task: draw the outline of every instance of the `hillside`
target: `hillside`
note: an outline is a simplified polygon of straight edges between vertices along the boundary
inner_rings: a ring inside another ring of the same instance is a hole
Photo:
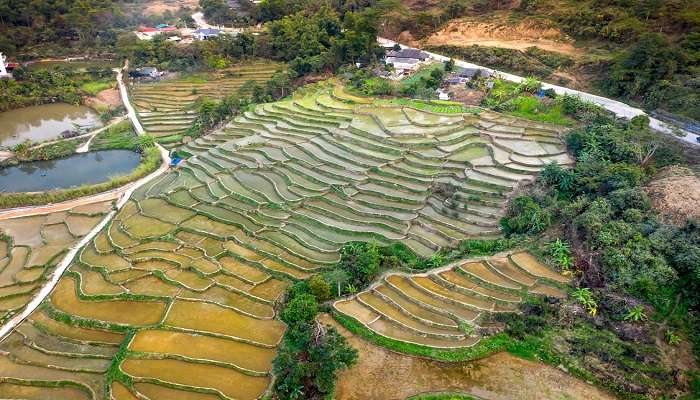
[[[384,24],[384,34],[406,42],[510,72],[536,76],[541,79],[592,91],[640,104],[649,111],[663,111],[696,120],[700,119],[700,92],[697,80],[700,58],[700,2],[690,0],[660,1],[655,2],[635,0],[625,1],[592,0],[588,1],[556,0],[441,2],[407,0],[402,2],[405,10],[392,12],[388,22]]]

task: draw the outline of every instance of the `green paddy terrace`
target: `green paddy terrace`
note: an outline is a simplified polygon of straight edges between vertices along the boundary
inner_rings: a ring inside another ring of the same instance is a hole
[[[0,397],[39,397],[57,399],[257,399],[265,393],[271,382],[271,363],[286,326],[276,318],[275,303],[290,284],[336,264],[342,244],[362,240],[386,244],[401,241],[424,257],[466,238],[496,237],[507,194],[521,182],[532,179],[547,162],[569,163],[558,129],[489,112],[438,114],[406,106],[377,106],[372,100],[349,95],[340,86],[320,85],[304,89],[289,100],[256,106],[229,123],[225,128],[184,145],[180,150],[191,155],[182,166],[141,187],[112,221],[82,250],[45,303],[0,344]],[[380,316],[386,329],[368,323],[370,329],[411,343],[417,337],[433,340],[428,346],[467,345],[474,339],[455,330],[464,322],[481,322],[469,300],[490,311],[512,311],[510,304],[526,293],[561,293],[556,287],[531,281],[540,268],[517,263],[512,275],[492,284],[489,277],[464,265],[451,276],[413,277],[397,290],[415,290],[407,297],[399,293],[392,298],[416,319],[386,301],[380,290],[395,290],[387,283],[359,295],[355,303]],[[448,311],[439,312],[416,301],[418,293],[434,293]]]
[[[246,82],[251,81],[262,83],[268,80],[282,66],[273,62],[244,64],[232,67],[214,74],[196,74],[181,79],[165,80],[153,83],[147,82],[138,82],[132,87],[130,98],[136,108],[139,119],[147,133],[157,138],[161,141],[176,143],[191,125],[196,117],[196,112],[193,107],[196,100],[203,96],[213,99],[219,99],[237,92]]]

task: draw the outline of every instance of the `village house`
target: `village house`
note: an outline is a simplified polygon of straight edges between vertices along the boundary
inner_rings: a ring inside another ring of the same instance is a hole
[[[219,36],[221,34],[221,30],[212,28],[201,28],[197,30],[193,33],[193,37],[198,40],[207,40],[211,38],[215,38]]]
[[[429,58],[428,54],[418,49],[405,48],[400,50],[392,50],[386,53],[387,58],[406,58],[415,59],[420,61],[424,61]]]
[[[144,67],[133,70],[129,71],[129,76],[132,78],[149,78],[154,79],[158,78],[164,74],[164,72],[160,72],[157,68],[153,67]]]
[[[392,64],[398,75],[401,75],[415,71],[429,58],[427,54],[417,49],[402,49],[400,50],[391,50],[386,53],[385,64]]]

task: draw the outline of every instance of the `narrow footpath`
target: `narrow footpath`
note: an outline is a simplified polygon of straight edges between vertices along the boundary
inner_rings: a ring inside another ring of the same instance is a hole
[[[88,141],[81,145],[76,149],[76,153],[85,153],[89,151],[89,148],[92,141],[98,134],[120,123],[127,118],[124,116],[120,116],[115,119],[110,123],[85,135],[89,137]]]
[[[56,204],[12,209],[0,212],[0,220],[61,211],[83,204],[88,204],[100,201],[119,198],[115,208],[105,216],[101,222],[96,226],[74,246],[70,248],[68,252],[50,275],[47,281],[32,300],[25,306],[23,310],[0,327],[0,342],[8,335],[23,321],[34,312],[52,291],[81,248],[88,244],[109,222],[126,203],[135,190],[160,176],[169,169],[170,159],[168,151],[160,145],[156,144],[161,154],[162,164],[158,169],[147,176],[113,191]],[[127,91],[123,79],[123,71],[128,70],[128,60],[126,60],[123,69],[117,70],[117,78],[123,103],[128,112],[127,116],[131,121],[138,135],[144,135],[145,131],[138,120],[136,113],[129,100]]]
[[[543,83],[543,89],[553,89],[558,95],[562,95],[566,94],[576,96],[582,99],[596,104],[612,112],[619,117],[630,119],[639,115],[647,115],[650,120],[650,127],[655,130],[673,136],[673,137],[699,147],[698,135],[678,128],[650,116],[641,109],[633,107],[622,102],[589,93],[547,83]],[[518,83],[522,82],[526,78],[467,62],[462,60],[454,59],[456,65],[463,68],[476,68],[488,71],[498,75],[506,80]],[[450,59],[449,57],[421,50],[437,61],[444,62]],[[378,37],[377,39],[380,44],[387,45],[393,45],[397,43],[389,39]],[[674,131],[679,130],[687,135],[681,137],[677,136]],[[398,43],[403,48],[412,48],[399,43]]]

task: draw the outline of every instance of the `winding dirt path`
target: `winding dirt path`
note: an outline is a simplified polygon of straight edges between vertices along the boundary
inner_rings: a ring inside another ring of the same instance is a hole
[[[89,137],[88,141],[83,144],[76,149],[76,153],[85,153],[89,151],[89,146],[96,135],[104,131],[125,120],[126,118],[125,116],[121,116],[114,119],[110,124],[106,125],[87,134]]]
[[[322,322],[335,327],[359,352],[358,362],[353,368],[340,374],[335,396],[336,400],[403,400],[410,396],[423,393],[444,392],[461,392],[486,400],[614,400],[613,396],[594,386],[580,380],[559,369],[543,364],[522,359],[503,352],[476,361],[449,363],[413,357],[393,352],[367,342],[352,334],[340,325],[327,314],[323,314],[320,318]]]

